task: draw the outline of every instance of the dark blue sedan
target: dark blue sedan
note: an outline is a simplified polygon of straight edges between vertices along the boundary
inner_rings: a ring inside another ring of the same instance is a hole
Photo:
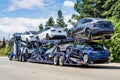
[[[68,48],[66,50],[66,54],[70,53],[71,49],[72,49],[71,57],[72,55],[74,57],[77,53],[77,57],[78,56],[82,59],[85,64],[89,64],[102,63],[108,63],[109,61],[110,53],[106,47],[99,43],[95,42],[87,41],[89,42],[76,42],[73,46],[74,46],[73,49],[71,48],[72,46],[68,46]]]

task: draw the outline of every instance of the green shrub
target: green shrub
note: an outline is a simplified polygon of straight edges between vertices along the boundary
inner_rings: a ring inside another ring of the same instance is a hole
[[[8,55],[8,54],[10,50],[10,46],[9,48],[8,42],[5,46],[5,48],[0,48],[0,56],[3,56]]]
[[[117,20],[113,18],[109,19],[111,20],[114,26],[114,30],[115,30],[114,34],[111,39],[111,40],[106,41],[105,44],[109,49],[109,50],[111,54],[111,59],[110,57],[111,62],[120,62],[120,22],[119,21],[115,21]]]

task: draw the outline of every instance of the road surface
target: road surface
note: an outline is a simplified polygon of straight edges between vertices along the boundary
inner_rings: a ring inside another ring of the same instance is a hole
[[[0,57],[0,80],[120,80],[120,64],[115,63],[98,65],[90,65],[89,67],[85,67],[69,66],[65,66],[63,67],[57,66],[46,64],[31,63],[25,62],[9,61],[7,57]]]

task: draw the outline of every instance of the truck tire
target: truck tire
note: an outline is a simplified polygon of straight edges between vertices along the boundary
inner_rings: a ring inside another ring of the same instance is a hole
[[[56,56],[54,56],[53,64],[56,65],[58,65],[59,64],[58,57]]]
[[[24,62],[26,61],[25,55],[22,55],[21,57],[21,61]]]
[[[64,66],[65,57],[62,55],[59,57],[59,64],[60,66]]]

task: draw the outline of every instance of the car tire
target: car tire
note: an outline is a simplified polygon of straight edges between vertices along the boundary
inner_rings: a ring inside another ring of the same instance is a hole
[[[53,64],[56,65],[58,65],[59,64],[58,57],[56,56],[54,56]]]
[[[59,64],[60,66],[64,66],[65,57],[62,55],[59,57]]]
[[[70,52],[70,49],[68,47],[65,52],[67,54],[71,53]]]
[[[50,40],[50,38],[48,34],[46,36],[46,40]]]
[[[86,64],[90,63],[89,62],[89,58],[87,54],[84,54],[83,58],[83,62]]]
[[[92,38],[91,30],[90,29],[86,29],[85,34],[88,38],[89,39],[91,40]]]
[[[28,42],[28,38],[26,38],[26,42]]]

